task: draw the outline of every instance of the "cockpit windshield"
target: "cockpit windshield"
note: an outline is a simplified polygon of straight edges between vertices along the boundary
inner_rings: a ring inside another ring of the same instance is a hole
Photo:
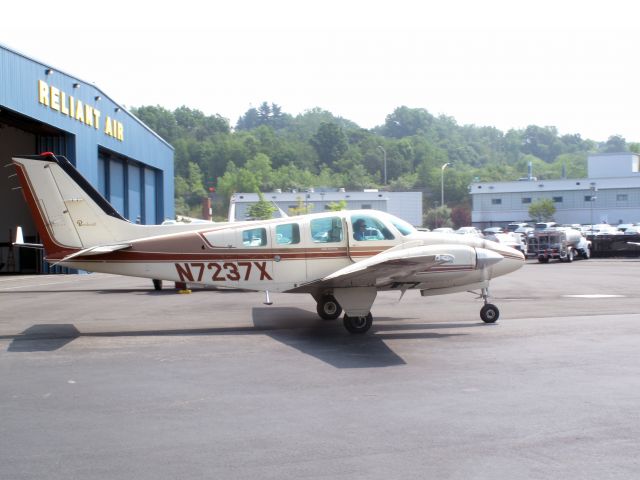
[[[398,218],[393,217],[390,220],[394,227],[404,236],[406,236],[416,232],[415,228],[407,222]]]

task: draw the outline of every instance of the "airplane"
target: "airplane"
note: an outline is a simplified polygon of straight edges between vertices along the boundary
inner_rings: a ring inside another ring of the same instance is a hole
[[[123,218],[75,168],[65,157],[46,152],[39,155],[19,156],[12,159],[26,200],[43,243],[47,262],[76,269],[183,283],[192,283],[266,292],[266,303],[270,304],[269,292],[306,293],[314,298],[318,315],[325,320],[337,319],[344,310],[343,325],[349,333],[360,334],[367,332],[373,323],[371,309],[378,291],[398,291],[401,299],[407,290],[417,290],[423,296],[478,290],[484,303],[479,315],[485,323],[494,323],[499,317],[499,309],[488,301],[490,279],[517,271],[525,263],[523,254],[512,248],[476,236],[421,232],[403,220],[385,212],[373,210],[334,211],[275,219],[204,224],[144,225],[134,224]]]

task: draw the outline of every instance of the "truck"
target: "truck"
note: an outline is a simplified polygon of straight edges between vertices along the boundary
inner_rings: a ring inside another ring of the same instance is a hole
[[[529,238],[529,252],[534,251],[540,263],[548,263],[550,259],[557,259],[563,262],[571,262],[577,258],[589,259],[591,254],[591,242],[584,237],[579,231],[571,228],[565,228],[558,227],[535,231]]]

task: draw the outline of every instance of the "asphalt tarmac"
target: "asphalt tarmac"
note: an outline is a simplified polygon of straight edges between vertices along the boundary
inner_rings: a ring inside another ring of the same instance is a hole
[[[520,271],[492,282],[491,294],[502,315],[496,325],[484,325],[478,317],[482,301],[467,293],[423,298],[411,291],[398,303],[398,293],[380,293],[373,307],[374,324],[368,335],[348,335],[340,321],[320,321],[310,295],[272,294],[273,306],[264,306],[261,293],[201,290],[183,296],[171,289],[155,292],[149,280],[98,274],[66,276],[0,277],[0,479],[290,479],[313,478],[368,479],[638,479],[640,466],[640,304],[638,300],[639,259],[593,259],[565,264],[528,262]]]

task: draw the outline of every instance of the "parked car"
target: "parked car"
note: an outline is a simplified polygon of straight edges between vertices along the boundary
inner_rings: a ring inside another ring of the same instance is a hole
[[[556,227],[558,224],[555,222],[539,222],[535,224],[534,229],[537,231],[543,230]]]
[[[520,228],[527,227],[531,227],[525,222],[516,222],[512,223],[508,223],[506,230],[512,232],[516,232]]]
[[[510,247],[520,251],[526,256],[527,254],[527,243],[525,240],[523,235],[512,232],[510,233],[497,233],[490,235],[486,236],[487,239]]]
[[[517,228],[515,231],[515,233],[520,233],[526,236],[534,231],[534,228],[528,225],[524,226],[522,226]]]
[[[458,228],[455,232],[456,234],[473,235],[480,237],[483,237],[482,232],[478,229],[474,227],[470,226],[464,226],[466,227],[462,227]]]
[[[483,228],[483,233],[485,236],[492,235],[499,233],[504,233],[502,227],[488,227],[484,229]]]
[[[445,233],[449,234],[449,233],[453,234],[454,232],[455,231],[451,228],[447,227],[440,227],[435,229],[431,231],[433,232],[440,233]]]

